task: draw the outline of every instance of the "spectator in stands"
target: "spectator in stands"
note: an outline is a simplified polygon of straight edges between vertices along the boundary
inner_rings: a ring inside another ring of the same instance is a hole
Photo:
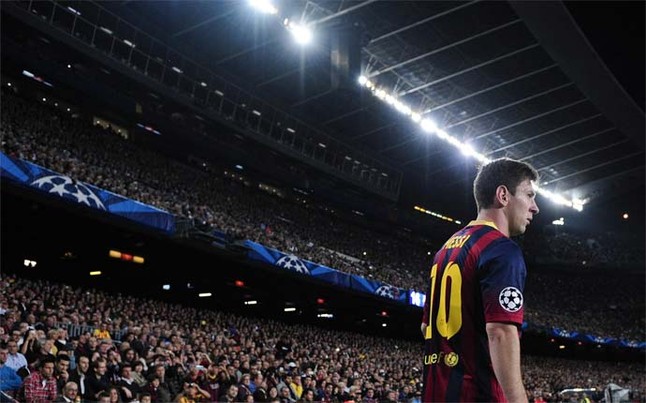
[[[8,354],[7,358],[6,365],[7,366],[13,369],[17,372],[22,368],[26,368],[28,364],[26,359],[24,355],[18,351],[18,346],[17,341],[12,338],[6,344],[8,350]]]
[[[78,395],[79,391],[78,385],[74,382],[70,381],[65,384],[62,395],[55,399],[53,403],[75,403]]]
[[[19,389],[22,385],[22,379],[18,375],[14,369],[6,365],[8,353],[7,347],[3,344],[0,344],[0,392],[6,393],[10,396],[14,396]]]
[[[65,353],[61,353],[56,356],[56,363],[55,367],[54,376],[57,382],[57,391],[59,394],[63,392],[63,389],[69,380],[69,372],[70,360],[69,356]]]
[[[75,369],[70,372],[69,380],[76,383],[78,387],[79,391],[78,392],[80,397],[84,400],[91,400],[95,398],[94,396],[90,396],[87,394],[88,388],[87,389],[88,372],[90,368],[90,362],[88,356],[80,356],[78,359],[78,364]]]
[[[121,401],[125,402],[129,402],[137,399],[138,394],[142,392],[141,388],[135,381],[132,376],[132,366],[128,363],[124,363],[121,367],[121,375],[120,380],[115,384],[119,388],[119,392],[121,397]]]
[[[230,385],[225,394],[224,394],[220,397],[219,402],[230,402],[228,403],[239,401],[237,400],[238,392],[238,387],[235,385]]]
[[[86,386],[87,386],[86,393],[91,399],[98,399],[100,394],[103,392],[107,392],[110,386],[110,382],[107,373],[107,362],[105,358],[101,357],[97,357],[93,362],[92,373],[88,376]]]
[[[55,358],[52,356],[44,356],[39,363],[39,370],[31,373],[25,380],[24,389],[26,403],[40,403],[46,401],[53,401],[57,395],[56,379],[54,378],[55,362]]]
[[[93,333],[93,336],[101,340],[109,340],[111,339],[111,335],[108,329],[108,323],[103,321],[100,325],[100,327],[95,329]]]

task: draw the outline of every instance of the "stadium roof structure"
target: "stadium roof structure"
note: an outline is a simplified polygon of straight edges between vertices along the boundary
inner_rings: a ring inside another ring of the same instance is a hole
[[[430,192],[454,192],[467,186],[476,161],[465,161],[456,150],[436,137],[428,135],[363,88],[345,95],[330,87],[329,49],[323,43],[337,32],[355,29],[356,38],[345,37],[341,40],[358,41],[364,75],[457,138],[491,158],[506,156],[527,160],[540,170],[543,187],[590,201],[628,182],[644,183],[644,113],[608,70],[561,2],[415,1],[275,1],[279,16],[256,14],[246,1],[189,2],[120,2],[114,11],[149,19],[167,34],[168,41],[199,52],[194,56],[214,67],[234,74],[251,90],[264,93],[325,132],[350,145],[403,170],[405,177],[420,177],[413,187],[423,186]],[[283,18],[299,21],[314,30],[311,47],[295,45],[281,24]]]
[[[402,114],[353,80],[348,86],[330,84],[340,71],[329,62],[331,50],[340,52],[351,66],[355,57],[360,57],[361,74],[393,97],[488,158],[508,156],[532,163],[542,175],[540,187],[592,203],[618,191],[644,186],[644,109],[624,89],[590,44],[563,2],[449,1],[374,1],[311,0],[275,2],[275,15],[256,12],[247,1],[127,1],[98,3],[106,12],[90,18],[82,1],[59,1],[55,3],[72,8],[118,35],[120,21],[125,21],[169,46],[162,58],[178,60],[176,72],[184,73],[179,56],[225,77],[246,90],[313,126],[333,139],[402,174],[401,199],[406,202],[427,203],[427,207],[448,206],[450,215],[472,215],[471,182],[478,163],[435,135],[426,133],[407,114]],[[288,20],[300,23],[312,29],[313,37],[308,47],[295,44],[290,35]],[[112,13],[122,20],[105,17]]]

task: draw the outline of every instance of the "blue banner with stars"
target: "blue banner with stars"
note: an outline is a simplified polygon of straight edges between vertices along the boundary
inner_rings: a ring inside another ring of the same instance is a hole
[[[403,303],[408,303],[408,294],[407,290],[403,289],[387,284],[342,272],[313,262],[302,259],[293,254],[287,254],[282,252],[251,241],[247,240],[244,245],[249,249],[248,256],[250,259],[270,264],[279,268],[314,277],[323,281],[362,292],[367,293],[394,300]]]
[[[8,180],[68,201],[86,207],[114,214],[170,234],[175,231],[175,219],[173,215],[167,212],[142,203],[76,180],[70,177],[50,170],[29,162],[8,156],[0,151],[0,168],[2,180]]]

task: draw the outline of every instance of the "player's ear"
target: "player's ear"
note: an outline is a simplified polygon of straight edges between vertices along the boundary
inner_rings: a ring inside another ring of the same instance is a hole
[[[495,200],[496,204],[497,204],[504,207],[508,204],[510,194],[509,191],[505,185],[499,185],[496,189],[495,196]]]

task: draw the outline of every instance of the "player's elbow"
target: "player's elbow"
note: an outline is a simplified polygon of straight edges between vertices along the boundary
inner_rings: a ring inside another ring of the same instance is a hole
[[[492,322],[486,324],[486,332],[490,343],[495,342],[499,342],[507,340],[511,337],[518,338],[518,329],[515,324]]]

